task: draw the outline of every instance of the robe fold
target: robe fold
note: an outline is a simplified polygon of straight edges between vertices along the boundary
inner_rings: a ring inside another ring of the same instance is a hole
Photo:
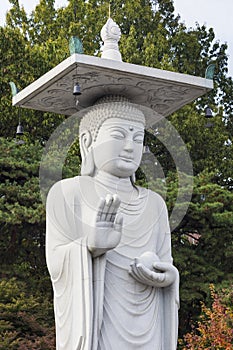
[[[139,188],[138,197],[128,202],[122,202],[119,209],[123,216],[124,223],[121,241],[116,248],[93,260],[86,243],[88,229],[96,212],[96,206],[98,202],[100,186],[94,178],[82,176],[63,180],[55,184],[49,192],[47,200],[46,255],[47,265],[50,273],[54,291],[54,306],[56,329],[56,350],[135,350],[175,350],[177,341],[178,317],[178,291],[179,279],[178,272],[176,280],[171,286],[164,288],[157,288],[144,285],[134,280],[128,273],[131,261],[146,251],[154,251],[162,262],[172,263],[171,248],[171,240],[166,205],[160,196],[150,190]],[[100,192],[103,197],[111,191],[103,186]]]

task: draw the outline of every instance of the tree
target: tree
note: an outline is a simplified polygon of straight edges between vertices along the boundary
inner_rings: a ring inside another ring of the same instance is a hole
[[[233,148],[232,139],[228,125],[225,121],[221,112],[211,119],[212,127],[207,127],[208,120],[204,117],[204,113],[193,110],[193,106],[186,106],[178,112],[173,114],[170,118],[171,123],[175,126],[184,141],[186,145],[192,160],[194,175],[200,174],[204,171],[213,172],[215,173],[215,182],[228,189],[232,189],[232,180],[231,167],[233,162],[232,149]]]
[[[0,341],[2,350],[11,350],[20,349],[18,350],[37,349],[46,350],[51,349],[55,349],[55,342],[53,322],[53,312],[52,305],[45,296],[32,295],[28,290],[26,283],[17,281],[14,277],[10,279],[2,279],[0,283],[0,309],[1,315],[0,326],[1,334]]]
[[[39,163],[42,152],[42,148],[39,143],[31,144],[18,144],[14,141],[10,141],[0,138],[1,159],[0,160],[1,173],[0,198],[1,252],[1,264],[4,268],[5,275],[11,274],[12,266],[16,275],[22,278],[26,277],[24,273],[29,276],[34,274],[38,277],[37,288],[39,280],[43,280],[46,275],[44,252],[45,220],[45,209],[40,199],[39,178],[38,180]]]
[[[25,278],[23,271],[31,276],[35,275],[37,279],[37,290],[39,289],[38,283],[38,279],[41,279],[41,288],[46,288],[42,285],[48,279],[45,260],[45,208],[41,198],[39,178],[39,169],[43,148],[38,142],[31,144],[27,142],[18,145],[17,140],[9,141],[0,137],[0,149],[1,155],[0,163],[1,173],[0,178],[1,182],[0,187],[0,224],[2,228],[0,242],[2,254],[1,255],[1,264],[5,266],[4,272],[7,276],[9,273],[9,264],[14,266],[14,272],[20,278]],[[75,172],[79,165],[79,158],[72,156],[76,151],[77,146],[75,143],[71,148],[66,158],[63,168],[63,177],[74,176]],[[56,172],[56,167],[48,169],[51,172]]]
[[[232,281],[231,263],[233,251],[232,240],[232,221],[233,215],[232,198],[232,192],[215,183],[215,175],[205,172],[195,177],[192,201],[186,214],[179,226],[173,233],[173,249],[174,259],[180,272],[181,278],[181,301],[180,322],[181,330],[189,329],[191,319],[195,319],[200,308],[200,301],[205,301],[208,296],[208,287],[211,282],[218,285],[224,281]],[[174,193],[176,184],[174,182],[171,187]],[[194,241],[190,239],[197,237]]]
[[[1,317],[0,322],[1,335],[0,342],[2,350],[55,349],[55,344],[52,297],[52,289],[45,262],[45,207],[41,200],[39,181],[39,169],[43,148],[38,141],[33,144],[27,142],[23,144],[17,143],[17,139],[10,141],[0,137],[0,150],[1,154],[0,163],[1,172],[0,179],[0,216],[1,236],[0,241],[1,257],[0,308]],[[78,145],[74,144],[69,151],[63,169],[63,177],[73,176],[79,164],[73,155],[76,151]],[[56,167],[48,170],[56,172]]]
[[[0,51],[0,64],[1,68],[0,79],[0,87],[1,91],[0,102],[0,109],[2,117],[0,122],[1,132],[2,136],[13,138],[15,136],[16,128],[20,117],[26,133],[29,140],[39,140],[42,142],[48,138],[52,131],[64,118],[64,116],[59,116],[48,113],[43,114],[42,112],[23,109],[12,106],[11,98],[11,94],[9,82],[11,81],[15,82],[17,89],[21,90],[47,71],[51,68],[48,64],[43,52],[41,47],[31,47],[31,44],[23,34],[19,28],[12,28],[8,26],[5,27],[0,27],[0,40],[1,44]]]
[[[229,288],[217,293],[213,285],[211,285],[210,288],[211,292],[212,304],[209,309],[205,304],[202,304],[202,312],[199,320],[196,329],[194,328],[191,333],[187,333],[184,337],[184,340],[180,342],[183,350],[193,350],[197,349],[204,350],[218,349],[221,350],[228,350],[232,349],[233,335],[232,336],[233,320],[232,297],[232,289]]]

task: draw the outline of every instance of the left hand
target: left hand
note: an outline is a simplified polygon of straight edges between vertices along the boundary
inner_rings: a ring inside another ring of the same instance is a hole
[[[133,262],[130,264],[130,268],[129,273],[135,280],[143,284],[154,287],[166,287],[170,285],[175,281],[178,276],[178,271],[175,266],[170,263],[162,262],[154,262],[152,266],[153,266],[153,270],[150,269],[143,264],[141,262],[139,258],[135,258]]]

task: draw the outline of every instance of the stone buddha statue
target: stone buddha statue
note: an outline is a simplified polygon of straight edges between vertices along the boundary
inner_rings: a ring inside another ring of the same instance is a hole
[[[47,200],[47,219],[46,248],[47,264],[51,276],[54,292],[54,304],[56,328],[56,344],[58,350],[176,350],[177,336],[178,293],[179,275],[172,262],[170,233],[167,210],[163,199],[157,194],[147,189],[134,185],[134,175],[140,164],[142,154],[145,123],[145,116],[140,110],[121,97],[113,98],[109,97],[102,100],[86,113],[80,123],[79,136],[82,164],[81,176],[59,181],[51,188]]]

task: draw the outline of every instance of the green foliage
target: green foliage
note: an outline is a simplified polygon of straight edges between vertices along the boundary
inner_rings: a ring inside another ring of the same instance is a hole
[[[0,325],[2,337],[0,341],[2,349],[54,349],[54,342],[53,319],[51,295],[51,287],[46,268],[44,252],[45,224],[45,211],[40,196],[38,173],[42,149],[39,143],[32,144],[28,143],[19,145],[15,142],[0,138],[0,151],[1,155],[0,162],[1,171],[0,198],[0,215],[1,237],[0,241],[1,253],[2,280],[0,284],[0,312],[1,316]],[[17,276],[17,280],[10,277]]]
[[[0,181],[0,216],[1,236],[0,240],[1,252],[1,264],[17,264],[28,263],[35,274],[37,270],[41,273],[45,274],[45,260],[44,256],[45,236],[45,208],[41,198],[39,178],[39,168],[43,149],[39,142],[22,144],[18,144],[14,141],[9,141],[0,137],[0,166],[1,170]],[[80,164],[79,157],[75,155],[78,153],[78,143],[74,143],[65,158],[63,169],[63,177],[69,177],[79,174]],[[59,148],[53,152],[55,162],[54,167],[49,163],[48,171],[52,173],[51,178],[56,174],[56,157],[60,152]]]
[[[2,250],[1,259],[2,263],[21,263],[23,260],[29,262],[34,269],[44,265],[44,251],[45,217],[45,210],[40,198],[39,183],[38,175],[39,169],[39,163],[42,151],[42,147],[38,143],[32,144],[27,143],[19,145],[13,141],[10,142],[2,138],[0,140],[0,150],[1,154],[0,163],[1,170],[0,199],[0,207],[1,243]]]
[[[1,335],[0,339],[1,345],[1,349],[6,350],[12,350],[17,349],[21,350],[32,349],[55,349],[54,342],[53,311],[52,303],[48,299],[41,296],[32,295],[28,292],[26,283],[17,281],[14,277],[10,279],[3,279],[0,283],[0,312],[1,316],[0,321],[0,331]]]
[[[200,111],[194,111],[192,106],[186,106],[176,113],[175,113],[169,118],[171,122],[178,131],[185,143],[192,160],[194,175],[197,175],[204,171],[215,172],[215,182],[229,189],[232,187],[232,172],[231,170],[233,162],[233,152],[232,135],[220,111],[210,122],[214,124],[210,128],[206,127],[208,120],[204,118],[204,114],[200,116]]]
[[[180,272],[181,278],[181,301],[180,324],[182,330],[189,329],[191,319],[195,318],[200,308],[200,300],[204,301],[208,296],[208,287],[210,283],[219,284],[223,281],[228,281],[233,279],[233,275],[231,265],[233,251],[232,238],[233,196],[232,192],[215,183],[215,175],[205,172],[195,178],[192,201],[186,214],[179,226],[173,233],[173,253],[175,262]],[[198,238],[192,245],[190,242],[190,238],[197,236]]]

